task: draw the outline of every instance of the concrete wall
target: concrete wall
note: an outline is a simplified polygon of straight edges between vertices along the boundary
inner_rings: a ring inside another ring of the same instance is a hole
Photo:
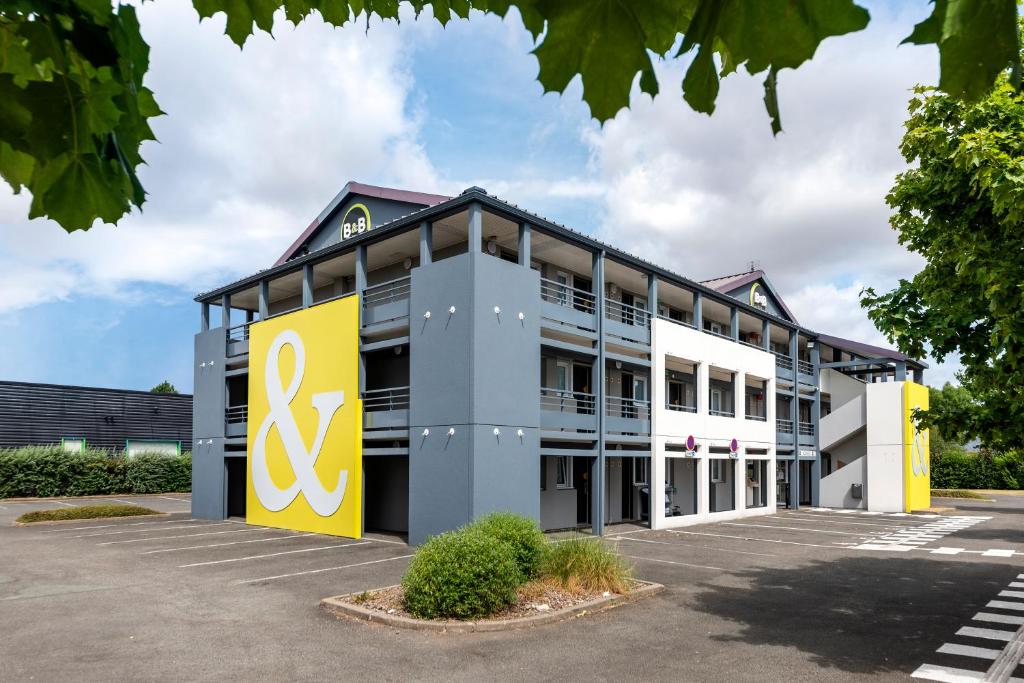
[[[225,379],[226,331],[222,326],[194,335],[194,377],[192,467],[192,517],[204,519],[223,519],[226,514],[226,492],[224,459],[225,409],[226,388]]]
[[[540,492],[540,520],[542,528],[551,529],[574,528],[577,524],[577,492],[575,488],[561,489],[556,488],[557,470],[556,457],[542,457],[541,460],[546,471],[545,479],[548,487]]]
[[[863,509],[868,507],[867,478],[867,457],[860,457],[844,467],[821,479],[819,493],[820,505],[826,507]],[[853,484],[862,484],[862,498],[858,500],[853,498],[851,494],[851,488]]]
[[[888,382],[867,384],[867,425],[866,429],[867,467],[867,488],[870,492],[867,502],[869,511],[900,512],[904,507],[903,432],[903,382]]]

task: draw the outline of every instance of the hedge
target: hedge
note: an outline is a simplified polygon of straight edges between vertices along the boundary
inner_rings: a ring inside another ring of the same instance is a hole
[[[1024,488],[1024,453],[1014,452],[995,454],[988,452],[970,453],[959,450],[948,450],[931,455],[931,487],[937,489],[1000,489],[1007,490]]]
[[[0,449],[0,498],[101,495],[112,494],[186,492],[191,491],[191,453],[187,452],[179,456],[141,453],[129,458],[122,452],[90,449],[79,452],[68,452],[58,445]]]

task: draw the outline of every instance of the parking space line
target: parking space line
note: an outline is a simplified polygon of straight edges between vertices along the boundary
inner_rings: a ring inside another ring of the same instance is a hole
[[[959,629],[955,635],[962,636],[995,640],[999,640],[1005,642],[1010,642],[1016,635],[1016,631],[1009,631],[967,626]]]
[[[94,534],[85,534],[69,537],[72,538],[83,538],[130,533],[147,533],[153,531],[162,531],[193,528],[219,526],[233,523],[231,522],[213,522],[215,523],[193,524],[177,527],[167,527],[160,529],[139,529],[103,532]]]
[[[858,532],[846,532],[820,529],[792,527],[776,525],[758,524],[727,522],[722,522],[723,525],[743,527],[761,528],[811,532],[818,533],[863,537],[868,534]]]
[[[712,550],[731,553],[749,555],[767,557],[775,557],[778,555],[771,553],[762,553],[724,548],[717,548],[713,546],[690,544],[683,542],[673,542],[661,541],[650,539],[633,538],[628,536],[620,535],[616,540],[620,540],[640,542],[678,547],[702,548]]]
[[[836,519],[827,519],[825,515],[804,515],[797,513],[787,513],[776,515],[780,518],[784,518],[797,517],[799,522],[806,520],[813,520],[820,522],[832,524],[851,525],[873,527],[885,529],[899,529],[903,528],[910,529],[916,528],[922,525],[910,525],[899,523],[871,522],[855,521],[846,518]]]
[[[716,571],[721,571],[729,573],[736,573],[736,570],[719,567],[700,565],[682,562],[637,556],[625,555],[625,557],[638,560],[669,564],[673,565],[704,569]]]
[[[247,584],[293,577],[297,576],[327,572],[368,565],[375,564],[414,557],[411,553],[407,555],[349,564],[340,566],[316,569],[292,573],[253,579],[241,580],[234,582],[237,584]]]
[[[1002,651],[988,648],[982,648],[974,646],[963,645],[955,643],[945,643],[935,651],[939,653],[994,660],[1000,655]]]
[[[231,563],[279,556],[291,554],[343,548],[372,544],[371,540],[358,542],[285,551],[260,555],[209,561],[192,563],[178,566],[178,568],[186,568]]]
[[[221,547],[241,544],[245,544],[277,541],[289,539],[315,536],[318,534],[312,533],[299,534],[269,538],[250,539],[241,541],[232,541],[228,542],[173,548],[165,548],[146,551],[139,553],[142,555],[154,554],[178,551],[186,551],[200,549]]]
[[[166,520],[140,522],[120,523],[97,525],[91,525],[56,529],[42,530],[38,533],[48,534],[59,533],[64,533],[73,531],[90,530],[114,527],[122,527],[148,525],[181,523],[192,522],[200,522],[203,520],[185,519],[164,519]]]
[[[123,540],[102,542],[95,544],[98,546],[106,546],[118,544],[124,544],[144,542],[158,542],[175,539],[214,535],[253,532],[257,532],[276,531],[276,529],[261,527],[253,527],[251,528],[223,530],[219,531],[167,536],[156,536]]]
[[[122,499],[115,498],[111,498],[107,500],[109,500],[127,505],[140,506],[140,504],[135,502]]]
[[[78,505],[62,501],[57,500],[54,500],[50,501],[44,501],[48,503],[53,503],[61,505],[68,507],[78,507]]]
[[[180,498],[165,496],[157,496],[157,498],[179,502],[184,503],[191,503],[190,498]]]
[[[984,674],[979,672],[951,667],[924,664],[911,674],[912,677],[933,681],[940,683],[974,683],[983,681]]]
[[[664,530],[674,533],[724,538],[747,541],[766,542],[793,545],[820,548],[825,548],[834,550],[839,549],[835,546],[799,542],[774,539],[765,539],[750,537],[719,534],[704,532],[694,532],[675,529]]]

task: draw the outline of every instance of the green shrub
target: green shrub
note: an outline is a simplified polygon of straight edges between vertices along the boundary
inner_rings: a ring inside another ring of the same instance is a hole
[[[22,523],[28,523],[44,521],[91,519],[101,518],[135,516],[161,514],[157,511],[137,505],[125,505],[101,504],[87,506],[41,510],[25,513],[18,517],[16,521]]]
[[[536,521],[521,515],[505,512],[494,512],[478,519],[470,527],[510,545],[521,573],[521,579],[525,581],[539,576],[548,546],[545,536]]]
[[[1024,454],[1017,452],[994,454],[990,452],[969,453],[959,449],[949,449],[933,453],[931,459],[931,484],[933,488],[950,489],[1019,489],[1024,487]]]
[[[551,544],[544,566],[544,573],[569,590],[627,592],[631,571],[624,558],[602,541],[595,538],[579,537]]]
[[[516,590],[520,583],[520,575],[512,546],[470,527],[432,537],[416,552],[402,581],[406,609],[415,616],[426,619],[446,618],[469,619],[488,616],[512,604],[516,599]]]
[[[96,449],[89,449],[79,452],[68,452],[58,445],[0,449],[0,498],[74,496],[144,493],[187,492],[191,487],[191,453],[175,456],[152,454],[140,454],[128,459],[123,453]]]

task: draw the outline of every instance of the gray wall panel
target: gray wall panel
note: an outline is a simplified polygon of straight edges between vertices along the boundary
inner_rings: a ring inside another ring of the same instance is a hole
[[[195,335],[194,348],[194,390],[193,431],[195,439],[204,439],[224,436],[225,422],[224,416],[226,392],[225,375],[226,331],[222,326]]]
[[[223,438],[203,439],[193,447],[192,466],[192,516],[199,519],[224,519],[226,510],[225,499],[225,471]]]

